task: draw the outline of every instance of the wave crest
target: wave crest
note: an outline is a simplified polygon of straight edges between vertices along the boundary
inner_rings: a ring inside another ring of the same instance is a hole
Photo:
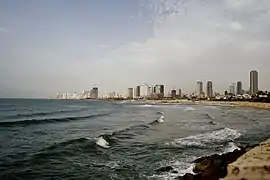
[[[226,128],[202,134],[195,135],[189,136],[184,138],[176,139],[172,142],[168,143],[166,143],[166,145],[170,145],[183,147],[188,146],[202,147],[206,147],[210,144],[216,143],[227,142],[232,141],[240,137],[242,134],[236,130],[232,129],[226,127]]]
[[[18,126],[26,126],[39,124],[54,123],[65,122],[77,120],[82,120],[94,118],[104,116],[110,115],[112,113],[102,113],[104,114],[99,114],[84,116],[65,117],[61,118],[57,118],[39,119],[24,120],[18,121],[10,121],[0,122],[0,127]]]

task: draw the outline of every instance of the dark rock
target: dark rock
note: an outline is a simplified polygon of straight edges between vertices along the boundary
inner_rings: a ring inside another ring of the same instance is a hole
[[[191,173],[187,173],[183,176],[180,176],[175,179],[177,180],[196,180],[196,175],[190,174]]]
[[[169,166],[165,166],[167,167],[162,167],[154,171],[157,173],[160,173],[169,172],[173,170],[173,167]]]

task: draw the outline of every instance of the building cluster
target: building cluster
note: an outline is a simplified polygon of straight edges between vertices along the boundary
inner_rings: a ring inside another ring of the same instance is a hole
[[[214,99],[223,100],[232,98],[237,99],[249,99],[253,96],[259,92],[258,81],[258,72],[254,70],[250,72],[250,85],[249,90],[243,90],[242,81],[237,81],[236,83],[232,83],[226,91],[222,95],[214,92],[213,87],[213,81],[207,81],[205,91],[204,90],[203,82],[197,80],[196,88],[195,92],[190,94],[182,94],[182,89],[175,90],[177,89],[172,89],[168,95],[165,95],[165,85],[150,85],[145,83],[137,86],[134,88],[131,87],[127,89],[127,92],[125,96],[118,94],[114,92],[108,93],[102,96],[99,96],[98,88],[96,86],[90,90],[83,91],[82,93],[61,93],[57,95],[56,99],[99,99],[97,98],[104,99],[156,99],[158,100],[166,98],[175,99],[183,99],[181,98],[190,99]]]
[[[95,87],[90,90],[83,90],[82,93],[58,93],[56,97],[56,99],[98,99],[99,95],[98,93],[98,89],[99,88]]]
[[[211,98],[220,99],[226,99],[230,98],[239,99],[249,99],[253,96],[257,94],[259,92],[258,81],[258,72],[254,70],[250,72],[250,85],[249,90],[243,90],[242,82],[240,81],[235,82],[237,83],[232,83],[229,87],[229,89],[224,92],[224,95],[221,95],[217,93],[214,94],[213,91],[213,83],[210,81],[207,82],[206,89],[206,95],[203,91],[203,83],[200,81],[197,82],[196,97],[198,98],[202,98],[213,99]]]
[[[127,99],[163,99],[165,96],[165,92],[164,85],[156,85],[152,86],[148,84],[143,84],[138,86],[137,86],[134,88],[128,88],[128,92]]]

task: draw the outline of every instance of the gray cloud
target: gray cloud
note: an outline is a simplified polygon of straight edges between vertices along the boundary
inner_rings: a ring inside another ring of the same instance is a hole
[[[119,59],[122,59],[138,69],[131,69],[120,77],[121,81],[127,78],[134,82],[134,79],[149,82],[166,83],[168,90],[173,87],[181,87],[187,92],[194,90],[196,80],[214,80],[215,91],[223,91],[233,82],[241,79],[244,83],[244,87],[248,90],[248,79],[249,71],[253,69],[258,69],[260,73],[260,87],[264,89],[270,88],[266,78],[270,75],[268,71],[270,54],[268,53],[270,33],[269,35],[270,1],[256,1],[258,0],[238,1],[228,0],[218,4],[211,1],[205,1],[204,6],[197,1],[153,1],[147,4],[152,9],[154,20],[154,36],[142,42],[136,42],[115,51],[113,55],[107,57],[114,62],[120,62]],[[224,12],[228,12],[227,17],[224,17]]]

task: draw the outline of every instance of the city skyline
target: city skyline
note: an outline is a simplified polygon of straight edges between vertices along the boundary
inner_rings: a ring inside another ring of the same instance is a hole
[[[121,97],[125,97],[129,99],[138,98],[143,98],[162,99],[163,97],[182,98],[182,88],[178,89],[178,94],[175,88],[170,89],[165,87],[163,83],[163,85],[151,85],[147,83],[142,83],[144,84],[138,85],[134,88],[129,87],[127,92],[121,93],[116,93],[115,91],[108,93],[103,94],[99,96],[98,87],[94,87],[91,91],[83,90],[82,94],[78,94],[77,92],[69,93],[58,93],[56,97],[59,99],[80,99],[80,97],[84,97],[85,92],[89,92],[89,98],[96,99],[100,97],[106,98]],[[228,92],[231,95],[241,95],[245,94],[254,95],[258,93],[258,91],[269,91],[267,90],[259,89],[258,84],[259,80],[258,71],[254,70],[249,72],[250,85],[249,83],[249,89],[243,89],[242,81],[239,80],[231,84],[228,89],[224,89],[224,93],[226,96]],[[198,97],[212,98],[216,96],[215,94],[219,95],[223,94],[223,92],[219,92],[214,90],[213,86],[213,82],[209,80],[205,83],[206,85],[205,90],[203,86],[204,82],[200,81],[196,81],[196,90],[192,92],[185,92],[185,95],[194,96],[194,95]],[[95,90],[95,96],[91,95],[93,90]]]
[[[218,1],[146,0],[131,1],[119,0],[114,2],[107,0],[101,1],[95,0],[78,3],[58,1],[40,1],[27,0],[23,1],[0,1],[0,26],[0,97],[32,97],[44,98],[54,96],[56,92],[76,92],[96,86],[100,89],[101,94],[114,91],[124,93],[127,87],[132,87],[147,82],[153,84],[165,84],[166,94],[175,88],[181,88],[183,93],[195,91],[194,85],[197,80],[204,82],[204,89],[207,81],[212,80],[214,92],[223,92],[232,83],[241,80],[244,89],[248,91],[250,79],[246,74],[255,68],[259,73],[259,88],[265,90],[270,90],[269,77],[270,56],[269,51],[270,45],[270,12],[270,1],[260,0],[239,1],[231,0]]]

